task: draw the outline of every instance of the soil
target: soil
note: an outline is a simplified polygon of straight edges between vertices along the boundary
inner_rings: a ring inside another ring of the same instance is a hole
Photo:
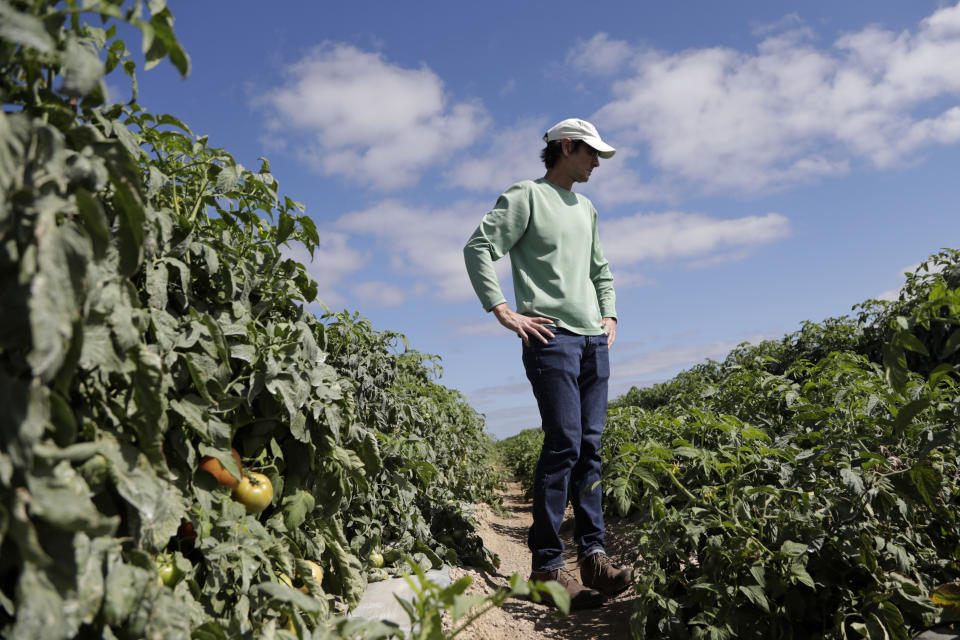
[[[566,616],[560,616],[553,608],[527,600],[509,599],[502,608],[488,611],[457,637],[472,640],[626,640],[630,639],[629,618],[634,608],[636,595],[631,589],[610,599],[601,608],[571,612]],[[526,545],[527,531],[532,522],[531,505],[523,496],[523,491],[519,483],[509,483],[503,495],[503,515],[496,514],[488,506],[481,507],[475,514],[480,526],[479,532],[487,547],[498,554],[501,563],[498,572],[493,574],[474,568],[454,567],[450,577],[455,580],[467,574],[474,579],[467,593],[488,593],[500,587],[508,587],[510,576],[518,572],[525,580],[530,574],[530,553]],[[629,546],[632,536],[627,523],[606,522],[606,551],[617,564],[629,565],[622,552]],[[564,554],[567,567],[577,575],[576,549],[572,539],[572,510],[568,507],[567,516],[560,533],[567,549]]]

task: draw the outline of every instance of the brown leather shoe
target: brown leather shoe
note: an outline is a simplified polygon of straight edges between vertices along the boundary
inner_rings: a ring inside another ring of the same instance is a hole
[[[587,588],[580,584],[572,573],[564,568],[551,571],[536,571],[531,573],[530,580],[544,582],[552,580],[559,582],[566,590],[570,597],[571,610],[585,609],[598,607],[603,605],[605,601],[604,595],[593,589]],[[552,597],[547,593],[540,593],[542,601],[551,606],[556,606]]]
[[[581,580],[585,586],[595,589],[606,595],[615,595],[624,591],[632,584],[633,573],[632,568],[616,567],[605,553],[601,552],[591,555],[580,563]]]

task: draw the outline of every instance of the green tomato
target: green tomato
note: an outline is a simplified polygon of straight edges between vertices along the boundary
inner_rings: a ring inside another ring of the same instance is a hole
[[[173,588],[185,574],[178,568],[172,559],[165,559],[158,564],[158,584]]]
[[[273,496],[273,489],[272,484],[266,475],[254,472],[246,475],[232,491],[233,498],[244,505],[248,514],[258,514],[271,504]]]
[[[373,551],[369,556],[369,561],[371,565],[376,568],[380,568],[384,566],[384,558],[383,554],[378,551]]]

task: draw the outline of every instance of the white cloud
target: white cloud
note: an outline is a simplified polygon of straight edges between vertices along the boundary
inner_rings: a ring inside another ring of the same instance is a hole
[[[626,203],[660,201],[672,202],[678,199],[675,189],[661,182],[645,182],[638,171],[629,168],[630,159],[638,154],[633,149],[619,145],[616,141],[611,141],[618,150],[614,158],[600,161],[600,166],[595,169],[588,182],[578,186],[579,190],[600,206],[614,206]]]
[[[494,134],[490,139],[490,145],[483,155],[459,160],[449,172],[448,177],[451,184],[474,190],[500,193],[512,184],[521,180],[541,177],[546,172],[539,155],[544,145],[542,137],[549,126],[545,118],[524,121]]]
[[[344,305],[345,299],[344,294],[336,287],[348,280],[346,276],[362,268],[367,260],[363,253],[348,246],[348,238],[345,234],[325,231],[318,231],[318,245],[312,257],[303,244],[296,242],[280,248],[283,256],[301,263],[305,266],[307,272],[318,284],[318,300],[331,307]]]
[[[613,268],[615,290],[621,291],[625,289],[651,285],[655,284],[655,280],[641,273]]]
[[[586,40],[579,39],[567,56],[567,62],[577,68],[599,75],[608,75],[616,73],[633,54],[632,48],[625,42],[611,39],[606,33],[601,32]]]
[[[600,221],[600,234],[605,256],[612,265],[631,265],[643,261],[698,257],[707,260],[728,259],[739,250],[776,241],[789,235],[789,219],[777,213],[733,219],[719,219],[696,213],[668,212],[645,214],[639,213],[633,216]]]
[[[544,117],[522,121],[492,136],[488,148],[483,154],[460,160],[447,174],[450,184],[477,191],[499,193],[518,180],[540,178],[546,171],[539,154],[545,145],[541,137],[551,124]],[[600,165],[593,173],[589,182],[578,186],[579,190],[599,204],[609,206],[630,202],[668,201],[676,198],[672,189],[662,184],[644,182],[638,173],[628,167],[628,159],[638,154],[634,150],[617,145],[617,155],[611,160],[601,160]]]
[[[351,293],[354,298],[361,302],[367,303],[380,308],[397,306],[403,303],[406,298],[406,292],[403,288],[381,281],[369,281],[360,283],[351,288]]]
[[[413,206],[394,200],[385,200],[365,210],[347,213],[334,224],[338,229],[358,235],[372,236],[378,241],[378,245],[386,254],[391,267],[396,274],[428,279],[426,290],[444,301],[459,301],[473,298],[474,294],[465,269],[462,250],[470,235],[492,204],[485,206],[469,202],[460,202],[443,209],[431,209]],[[502,280],[509,270],[509,260],[501,260],[494,264]]]
[[[355,182],[385,189],[404,187],[416,181],[423,170],[447,158],[455,151],[471,144],[487,124],[487,116],[481,105],[465,102],[452,104],[440,78],[426,66],[414,70],[390,63],[379,53],[367,52],[346,44],[327,43],[318,47],[290,67],[282,85],[265,92],[258,102],[271,110],[270,127],[275,134],[296,136],[303,157],[325,173],[339,175]]]
[[[897,33],[873,26],[842,36],[827,48],[817,48],[806,28],[764,38],[751,53],[720,47],[670,53],[647,48],[629,48],[631,73],[613,84],[615,99],[592,116],[600,127],[611,128],[624,145],[648,145],[650,161],[669,175],[699,184],[706,192],[725,189],[753,192],[844,173],[857,161],[866,161],[881,169],[907,162],[926,146],[960,142],[960,107],[940,104],[943,100],[957,100],[960,83],[960,4],[938,10],[912,30]],[[580,42],[572,51],[597,51],[583,67],[601,75],[611,66],[605,60],[620,61],[628,45],[599,34],[585,44]]]

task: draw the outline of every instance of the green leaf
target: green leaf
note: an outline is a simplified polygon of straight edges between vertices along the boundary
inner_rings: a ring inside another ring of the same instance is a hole
[[[133,276],[140,264],[142,257],[142,249],[146,219],[143,207],[138,197],[125,180],[115,180],[113,182],[115,188],[114,203],[117,213],[117,219],[119,235],[117,242],[120,258],[118,269],[121,275],[128,277]]]
[[[75,200],[84,226],[94,242],[94,247],[97,255],[102,256],[111,238],[109,223],[99,198],[95,197],[83,187],[78,187],[75,192]]]
[[[750,572],[753,577],[761,588],[766,589],[766,574],[765,567],[759,563],[755,563],[750,566]]]
[[[190,74],[190,59],[177,40],[172,28],[173,22],[173,16],[167,8],[151,17],[150,24],[153,28],[155,38],[154,45],[158,42],[162,42],[162,53],[156,52],[153,45],[148,53],[155,52],[148,57],[156,62],[158,54],[161,59],[165,53],[184,78]]]
[[[739,589],[751,602],[760,608],[766,613],[770,613],[769,604],[763,588],[758,585],[741,585]]]
[[[526,580],[518,573],[511,574],[510,581],[509,581],[511,593],[512,595],[521,596],[526,596],[530,594],[530,583]]]
[[[558,582],[550,580],[544,583],[539,588],[539,590],[545,590],[551,597],[557,608],[562,614],[567,615],[570,610],[570,597],[565,587]]]
[[[886,631],[893,640],[910,640],[910,635],[905,626],[905,622],[902,614],[898,607],[891,601],[886,601],[879,604],[880,615],[884,623]]]
[[[941,352],[941,359],[945,360],[958,350],[960,347],[960,329],[956,329],[950,336],[946,342]]]
[[[862,495],[865,490],[860,471],[849,467],[844,467],[840,469],[840,475],[843,483],[858,495]]]
[[[105,68],[96,51],[90,44],[79,41],[73,37],[69,37],[67,43],[63,61],[63,74],[64,78],[61,91],[68,96],[85,96],[94,90],[98,85],[105,72]]]
[[[486,594],[473,594],[471,595],[459,595],[454,597],[451,613],[452,620],[456,621],[460,619],[474,607],[486,600]]]
[[[56,46],[54,41],[47,32],[42,22],[33,16],[22,13],[12,8],[6,0],[0,3],[0,39],[31,48],[43,53],[52,53]]]
[[[33,347],[27,357],[34,374],[45,381],[52,381],[66,357],[73,336],[74,324],[80,313],[80,302],[85,292],[87,267],[92,257],[91,247],[84,234],[73,224],[58,226],[53,215],[43,215],[40,219],[34,232],[38,238],[37,272],[31,282],[29,303],[30,323],[33,336]]]
[[[232,191],[237,184],[240,178],[240,173],[241,169],[234,165],[229,165],[222,168],[217,176],[214,188],[214,194],[222,195]]]
[[[924,410],[931,405],[931,400],[925,397],[910,402],[901,408],[898,412],[893,424],[894,431],[898,433],[905,427],[912,422],[914,418]]]
[[[812,589],[816,589],[816,585],[814,580],[802,563],[794,561],[790,567],[790,575],[802,584],[806,585]]]
[[[73,637],[77,630],[71,627],[65,617],[67,607],[47,573],[33,564],[27,563],[22,569],[17,586],[17,618],[9,637],[21,640],[45,640],[51,638],[60,638]]]
[[[27,476],[27,486],[31,494],[30,514],[64,531],[82,531],[92,536],[112,535],[119,523],[119,517],[103,517],[90,499],[90,493],[85,482],[67,461],[63,461],[45,474],[34,473]]]
[[[281,507],[284,517],[284,523],[289,530],[298,529],[306,519],[307,515],[311,513],[315,507],[315,499],[311,494],[298,488],[293,495],[288,495],[284,497],[281,503]]]
[[[288,214],[284,212],[281,212],[279,219],[277,230],[277,242],[281,243],[286,241],[294,229],[294,219]]]
[[[99,537],[92,540],[82,533],[75,538],[76,544],[74,549],[77,568],[77,576],[76,580],[77,590],[78,617],[81,623],[91,624],[97,615],[104,599],[106,586],[103,570],[107,556],[121,553],[120,540],[110,537]]]
[[[906,391],[907,373],[906,358],[903,349],[894,346],[892,342],[887,342],[882,349],[882,357],[885,370],[885,377],[889,385],[898,393],[902,394]]]
[[[103,614],[106,622],[112,626],[123,627],[139,601],[152,577],[150,573],[145,569],[124,563],[119,549],[108,552],[108,570],[105,589],[105,597],[103,607]]]
[[[916,337],[913,333],[905,332],[901,332],[897,337],[900,343],[904,348],[929,357],[929,352],[927,348],[920,339]]]
[[[114,447],[105,449],[104,454],[110,463],[110,472],[111,478],[119,494],[132,506],[136,508],[141,521],[139,533],[142,544],[148,550],[157,551],[164,548],[179,526],[181,517],[188,511],[188,504],[183,493],[169,480],[158,477],[157,470],[144,455],[128,444],[122,444],[120,448]]]
[[[941,485],[941,478],[939,473],[935,470],[926,462],[922,462],[909,469],[908,474],[912,483],[917,490],[924,502],[932,511],[935,512],[943,508],[937,503],[937,498]]]
[[[174,116],[169,114],[161,114],[157,119],[157,125],[168,125],[176,127],[180,129],[188,134],[192,135],[192,132],[186,124]]]
[[[870,613],[865,616],[866,629],[869,640],[890,640],[890,637],[885,628],[881,619],[874,613]]]
[[[298,590],[281,583],[275,582],[267,582],[256,585],[255,590],[281,602],[285,602],[293,605],[304,611],[315,613],[321,613],[324,609],[314,598]]]
[[[805,544],[789,540],[785,540],[781,546],[781,551],[788,556],[793,557],[799,557],[805,555],[808,551],[810,547]]]

